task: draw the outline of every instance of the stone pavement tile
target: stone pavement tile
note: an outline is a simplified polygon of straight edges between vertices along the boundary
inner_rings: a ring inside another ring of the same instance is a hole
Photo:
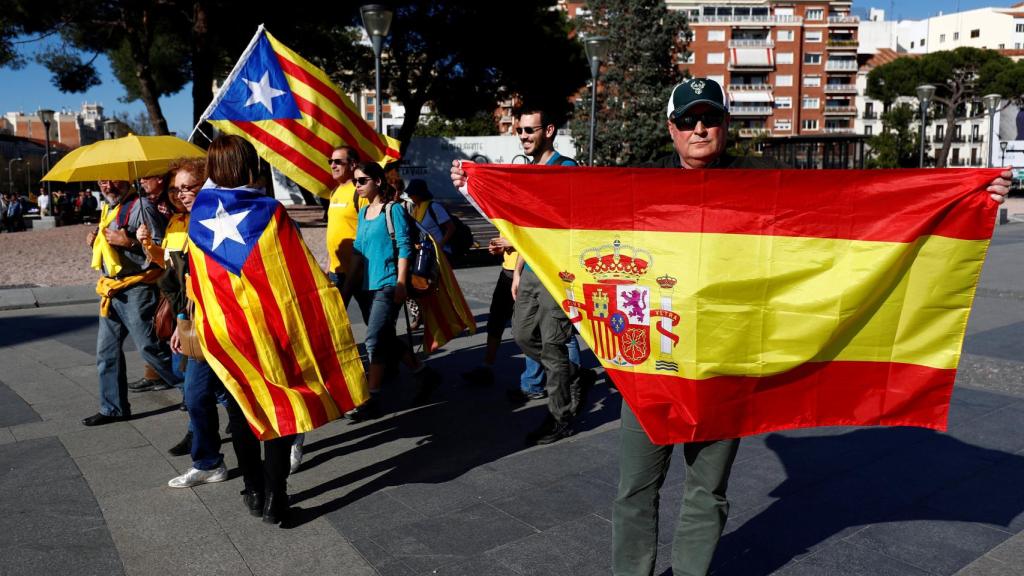
[[[518,573],[500,564],[496,560],[483,557],[478,557],[454,565],[444,566],[433,571],[430,573],[440,576],[479,576],[483,575],[492,576],[519,576]]]
[[[1019,532],[989,552],[987,556],[1013,566],[1024,567],[1024,532]]]
[[[928,572],[894,558],[844,542],[839,542],[820,551],[799,562],[793,563],[775,573],[779,576],[931,576]]]
[[[33,359],[51,369],[56,370],[85,365],[95,365],[96,360],[94,349],[88,353],[48,337],[47,339],[29,341],[19,345],[19,350],[23,352],[27,358]]]
[[[611,510],[616,491],[615,487],[595,479],[578,475],[564,478],[552,484],[542,487],[531,487],[511,495],[507,498],[490,502],[493,506],[507,513],[511,516],[541,531],[581,518],[592,513],[606,519],[611,519]]]
[[[595,516],[589,515],[584,517],[552,528],[546,531],[486,552],[485,556],[523,576],[591,576],[609,573],[611,564],[611,523]]]
[[[97,498],[103,504],[107,498],[117,497],[126,498],[131,494],[149,492],[158,487],[165,488],[168,480],[176,475],[176,471],[154,447],[148,445],[142,447],[126,449],[115,452],[87,456],[76,459],[78,465]]]
[[[98,302],[98,297],[94,287],[85,285],[81,286],[68,286],[36,287],[31,289],[39,307]]]
[[[519,452],[490,463],[491,468],[512,478],[537,486],[543,486],[565,477],[594,467],[594,463],[608,459],[608,452],[570,438],[548,446],[542,446]]]
[[[1020,576],[1022,569],[1022,564],[1012,564],[1003,562],[988,556],[982,556],[956,573],[955,576]]]
[[[426,516],[435,516],[477,504],[485,501],[472,487],[456,479],[451,481],[432,483],[405,483],[383,489],[384,493]]]
[[[405,526],[399,531],[390,531],[372,535],[371,539],[386,552],[411,568],[417,573],[423,573],[445,565],[460,562],[491,549],[516,541],[536,533],[534,529],[493,507],[486,504],[478,504],[443,516],[430,518]]]
[[[390,532],[395,533],[414,523],[426,520],[427,516],[412,509],[403,503],[388,496],[386,492],[375,492],[348,503],[339,509],[328,514],[328,519],[338,532],[350,540],[360,539],[375,534]]]
[[[998,460],[1024,449],[1024,434],[1014,434],[1007,431],[1024,429],[1024,410],[1018,410],[1010,406],[989,413],[975,421],[971,426],[949,431],[950,436],[980,449],[978,453],[993,460]]]
[[[12,288],[0,290],[0,310],[13,310],[36,307],[36,298],[31,288]]]
[[[58,420],[47,420],[14,426],[9,429],[18,442],[33,439],[55,436],[65,433],[85,429],[78,419],[62,419]],[[94,412],[88,412],[82,416],[90,415]]]
[[[9,428],[5,427],[0,429],[0,445],[11,443],[15,442],[16,440],[13,434]]]
[[[460,485],[466,486],[483,501],[490,501],[504,497],[508,495],[530,487],[531,485],[522,480],[510,477],[491,468],[489,464],[483,464],[467,471],[456,479]]]
[[[85,388],[78,386],[75,382],[64,377],[59,371],[51,369],[44,364],[29,360],[16,362],[4,367],[4,382],[26,402],[31,404],[64,400],[70,395],[78,396],[88,393]],[[98,387],[94,376],[93,388],[98,395]]]
[[[1007,405],[1008,399],[1006,395],[984,390],[962,386],[955,386],[951,400],[951,404],[974,405],[972,406],[986,407],[994,409],[1001,408]]]
[[[216,533],[196,537],[182,538],[182,533],[168,533],[164,542],[156,546],[118,545],[125,572],[129,576],[150,576],[156,574],[164,574],[178,576],[241,576],[254,574],[225,535]],[[177,530],[187,530],[187,527],[178,527]]]
[[[80,420],[85,416],[93,414],[98,408],[98,403],[95,396],[91,396],[79,390],[75,391],[69,390],[67,396],[60,399],[33,403],[32,408],[45,420],[56,420],[61,419]]]
[[[128,422],[120,422],[112,424],[88,428],[63,434],[59,437],[70,455],[75,458],[82,458],[94,455],[140,447],[148,445],[148,441],[140,435],[136,429]]]
[[[372,566],[379,576],[415,576],[416,573],[408,566],[393,556],[384,551],[381,547],[369,539],[360,539],[352,542],[352,544],[364,560]]]
[[[998,462],[975,475],[945,487],[927,498],[924,502],[928,507],[945,513],[948,517],[965,521],[987,524],[1015,533],[1024,530],[1024,491],[1020,490],[1024,483],[1024,457],[1018,455]]]
[[[846,538],[845,542],[903,561],[935,574],[952,574],[1010,537],[1010,533],[977,523],[951,521],[941,513],[922,507],[915,507],[902,510],[893,515],[905,519],[874,524]]]
[[[0,426],[7,427],[20,424],[39,421],[41,417],[22,398],[1,381],[0,383]]]
[[[88,364],[63,368],[57,371],[70,380],[71,380],[87,391],[92,392],[94,396],[98,394],[98,374],[95,361]]]

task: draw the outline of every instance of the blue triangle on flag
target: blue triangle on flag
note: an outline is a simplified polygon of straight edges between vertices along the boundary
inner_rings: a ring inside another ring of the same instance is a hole
[[[202,189],[196,198],[191,211],[188,232],[189,238],[196,246],[226,269],[238,276],[280,204],[275,199],[267,197],[262,190],[244,188],[234,189],[222,189],[209,187]]]
[[[265,34],[261,34],[253,48],[210,115],[209,120],[256,121],[276,119],[299,119],[301,115],[277,56]]]

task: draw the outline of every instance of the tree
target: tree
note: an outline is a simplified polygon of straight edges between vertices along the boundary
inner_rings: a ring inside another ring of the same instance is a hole
[[[882,128],[879,134],[875,135],[869,140],[870,154],[867,164],[868,168],[909,168],[918,167],[920,142],[918,133],[910,128],[916,114],[914,108],[907,104],[899,104],[891,107],[889,111],[882,114]]]
[[[461,119],[449,120],[437,115],[432,115],[421,121],[416,130],[417,135],[423,137],[447,137],[470,136],[491,136],[498,135],[498,129],[495,116],[492,112],[481,112],[469,119]]]
[[[996,51],[969,47],[961,47],[954,50],[929,53],[918,58],[906,57],[877,67],[869,73],[867,81],[867,95],[890,104],[899,96],[916,96],[916,86],[923,84],[933,84],[937,90],[931,102],[945,118],[947,125],[941,148],[936,157],[936,166],[945,166],[951,145],[957,116],[963,115],[968,105],[988,93],[1002,90],[1018,100],[1024,91],[1024,72],[1017,72],[1018,65]]]
[[[683,77],[676,64],[686,53],[682,39],[689,30],[682,12],[667,10],[664,0],[595,0],[589,3],[591,14],[581,29],[584,34],[608,36],[610,48],[598,85],[597,120],[593,162],[600,165],[631,165],[648,161],[672,149],[667,134],[666,103],[671,90]],[[577,104],[575,117],[571,125],[579,156],[583,155],[588,147],[590,111],[590,91],[586,90]]]

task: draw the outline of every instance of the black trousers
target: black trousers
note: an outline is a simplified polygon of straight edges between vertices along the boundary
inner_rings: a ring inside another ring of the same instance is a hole
[[[245,488],[249,490],[283,496],[287,491],[286,481],[290,470],[290,451],[295,435],[285,436],[263,442],[263,453],[261,458],[261,442],[254,434],[237,402],[228,394],[228,402],[226,407],[231,425],[233,446],[237,457]]]

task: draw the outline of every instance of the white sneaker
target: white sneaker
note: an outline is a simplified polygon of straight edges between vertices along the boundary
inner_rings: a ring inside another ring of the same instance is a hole
[[[300,467],[303,456],[303,448],[301,444],[294,444],[291,446],[290,461],[290,473],[294,474]]]
[[[172,479],[168,482],[168,486],[174,488],[187,488],[203,484],[219,482],[225,481],[228,477],[228,472],[226,466],[222,463],[220,466],[212,470],[205,471],[194,468],[190,468],[185,474]]]

